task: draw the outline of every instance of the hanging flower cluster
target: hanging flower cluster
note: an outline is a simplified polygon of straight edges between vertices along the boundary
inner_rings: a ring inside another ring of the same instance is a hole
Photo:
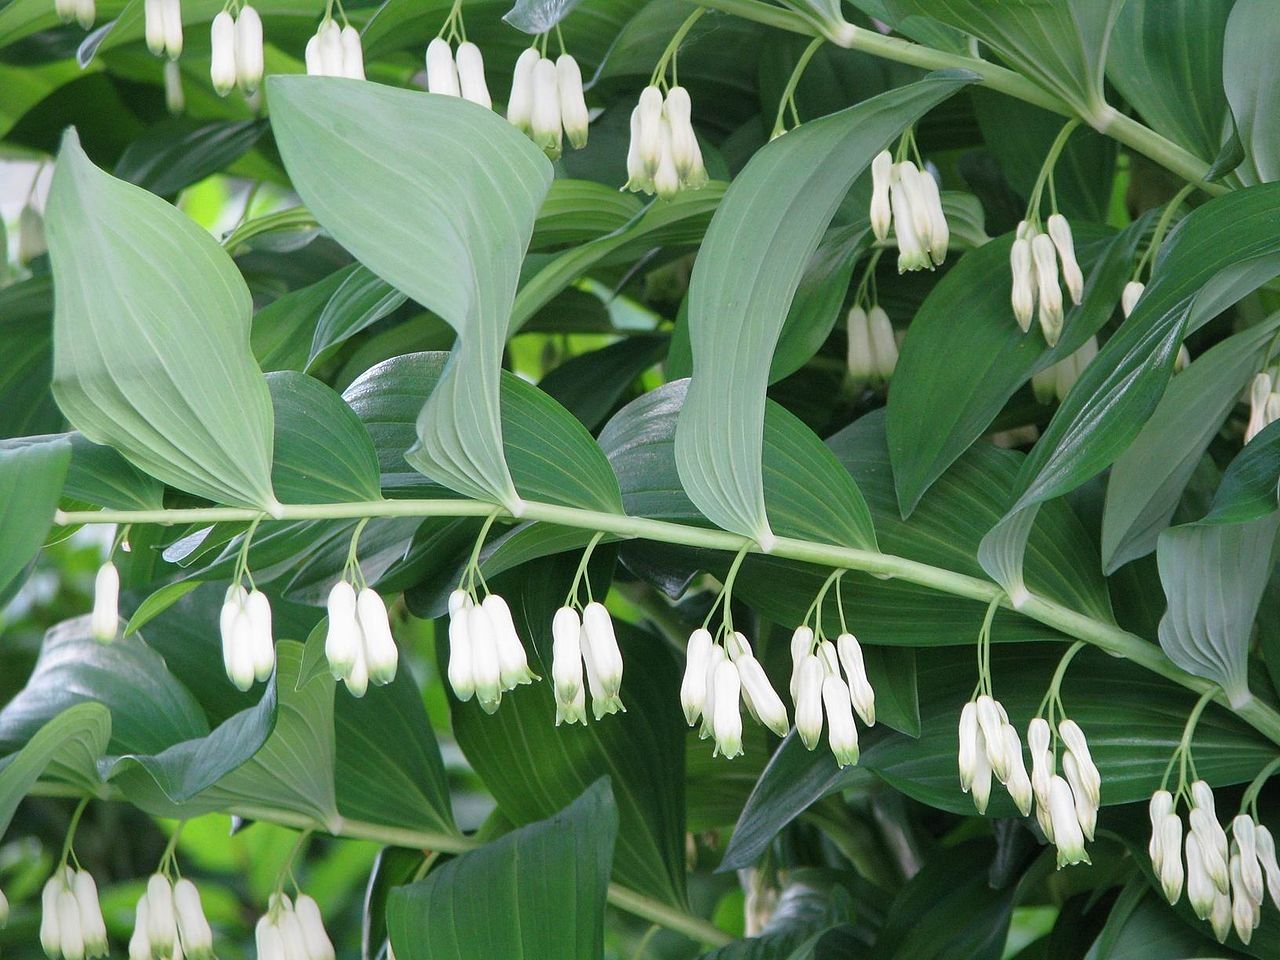
[[[64,23],[68,23],[74,20],[85,30],[90,29],[93,25],[96,15],[96,9],[95,0],[54,0],[55,12],[59,19]]]
[[[580,68],[572,56],[563,51],[554,62],[534,45],[522,52],[515,66],[507,114],[508,121],[529,135],[551,160],[561,157],[565,137],[576,150],[584,147],[588,141],[589,112],[586,105]]]
[[[428,44],[425,56],[428,90],[432,93],[462,98],[491,110],[492,104],[485,77],[483,57],[478,47],[473,43],[465,41],[458,45],[456,57],[448,41],[438,36]]]
[[[270,897],[268,912],[259,919],[255,927],[255,942],[258,960],[335,960],[335,949],[325,929],[319,907],[312,897],[299,893],[294,901],[281,892]]]
[[[268,598],[259,590],[246,591],[237,581],[228,588],[220,614],[219,622],[224,668],[229,680],[241,691],[247,691],[255,681],[262,682],[269,678],[275,667],[275,651],[272,630],[272,615]]]
[[[1083,298],[1084,279],[1075,255],[1071,229],[1065,217],[1055,212],[1047,220],[1047,233],[1040,231],[1038,221],[1033,217],[1018,224],[1010,254],[1012,278],[1012,305],[1016,320],[1024,332],[1028,331],[1038,305],[1038,322],[1048,346],[1056,345],[1063,327],[1064,307],[1059,277],[1066,285],[1073,304],[1079,304]]]
[[[822,636],[819,614],[818,632],[803,624],[794,632],[791,643],[792,672],[791,691],[795,707],[797,732],[808,749],[814,749],[821,737],[824,712],[828,733],[828,743],[840,767],[856,763],[859,757],[858,735],[853,715],[854,709],[868,727],[875,724],[874,692],[867,676],[860,646],[855,637],[843,628],[834,644]]]
[[[376,590],[364,584],[358,591],[345,574],[331,589],[327,599],[327,625],[325,652],[332,676],[345,684],[349,693],[358,698],[364,696],[370,683],[384,685],[394,680],[398,667],[398,651],[390,627],[386,605]],[[351,572],[359,576],[358,568]]]
[[[790,724],[785,706],[773,688],[762,666],[754,656],[750,643],[741,632],[731,631],[725,632],[723,645],[717,644],[710,631],[703,627],[693,632],[688,642],[685,672],[681,688],[681,702],[687,722],[692,726],[701,719],[700,737],[715,739],[715,753],[731,759],[742,753],[742,726],[740,704],[744,703],[752,717],[780,737],[786,735]]]
[[[146,44],[150,52],[157,56],[165,56],[175,62],[181,54],[183,47],[183,34],[182,13],[180,0],[144,0],[144,31]]]
[[[896,367],[899,352],[892,324],[886,312],[878,305],[872,306],[869,311],[860,306],[856,305],[849,310],[846,319],[848,341],[847,362],[850,376],[855,382],[872,385],[884,384],[891,377]]]
[[[235,17],[225,9],[215,16],[211,29],[211,61],[210,74],[213,87],[220,96],[225,96],[237,85],[245,95],[253,93],[261,83],[264,71],[263,28],[259,13],[246,2]]]
[[[899,273],[933,268],[944,262],[949,244],[949,228],[942,205],[938,183],[929,171],[909,160],[894,162],[893,155],[885,149],[875,157],[872,163],[872,196],[869,213],[871,226],[877,241],[884,243],[893,229],[899,253],[898,260]],[[899,152],[905,152],[908,145],[914,146],[914,140],[908,131]]]
[[[1258,373],[1250,384],[1249,393],[1250,416],[1245,430],[1244,441],[1247,445],[1262,429],[1280,418],[1280,387],[1277,383],[1276,371],[1269,369]]]
[[[1048,403],[1054,400],[1063,400],[1082,374],[1085,368],[1096,356],[1098,352],[1097,336],[1091,336],[1081,347],[1065,358],[1045,369],[1034,373],[1032,377],[1032,386],[1035,397],[1040,403]]]
[[[624,664],[610,614],[603,604],[593,600],[581,608],[581,617],[572,604],[577,602],[575,598],[557,611],[553,618],[552,676],[556,703],[556,723],[587,723],[585,693],[590,692],[592,712],[597,721],[608,715],[625,711],[620,695]]]
[[[108,956],[109,950],[106,928],[99,901],[96,884],[89,872],[64,865],[59,867],[43,887],[41,899],[42,911],[40,930],[40,943],[50,960],[81,960]]]
[[[474,588],[458,588],[449,597],[449,656],[448,677],[456,696],[465,703],[474,695],[482,709],[491,715],[499,708],[503,693],[539,678],[529,669],[526,652],[516,630],[508,605],[500,596],[489,592],[481,602],[474,592]]]
[[[91,635],[100,642],[106,643],[114,640],[119,629],[119,594],[120,580],[118,570],[112,561],[108,560],[98,569],[95,579],[94,601],[90,621]]]
[[[158,872],[149,878],[146,892],[136,905],[134,928],[128,947],[130,960],[168,960],[185,956],[189,960],[214,960],[213,934],[205,915],[198,890],[193,882],[184,878],[173,884],[165,873]]]
[[[359,33],[349,22],[340,28],[332,16],[326,15],[313,36],[308,40],[304,55],[307,74],[313,76],[342,77],[357,80],[365,80],[362,46]]]
[[[665,98],[657,84],[646,87],[642,92],[630,118],[630,141],[627,158],[628,180],[623,189],[657,195],[664,200],[670,200],[682,190],[696,190],[705,186],[708,181],[699,145],[692,125],[690,96],[683,87],[669,86]]]

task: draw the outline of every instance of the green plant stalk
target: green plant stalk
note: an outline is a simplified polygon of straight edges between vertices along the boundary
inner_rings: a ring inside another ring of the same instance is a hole
[[[838,31],[823,30],[814,22],[798,14],[758,0],[692,0],[697,4],[772,27],[806,35],[823,35],[838,45],[890,60],[930,70],[960,68],[976,73],[989,88],[1067,117],[1077,117],[1077,112],[1063,100],[1014,71],[982,59],[947,52],[848,24]],[[1203,181],[1209,165],[1181,147],[1137,121],[1104,104],[1096,116],[1080,118],[1097,131],[1122,143],[1212,195],[1226,193],[1228,187]]]
[[[770,555],[832,568],[844,568],[902,580],[953,595],[987,603],[994,602],[1149,670],[1200,694],[1217,686],[1176,666],[1158,646],[1111,623],[1100,621],[1043,597],[1031,596],[1015,608],[998,585],[981,579],[890,554],[778,536]],[[605,532],[621,539],[643,539],[733,553],[762,551],[750,538],[716,529],[527,500],[520,519]],[[492,516],[494,504],[462,499],[404,499],[322,504],[283,505],[277,520],[307,520],[394,517]],[[261,510],[214,507],[167,510],[56,512],[56,525],[104,523],[149,523],[158,524],[251,521],[262,516]],[[1280,712],[1251,696],[1233,707],[1219,689],[1213,698],[1271,740],[1280,745]]]

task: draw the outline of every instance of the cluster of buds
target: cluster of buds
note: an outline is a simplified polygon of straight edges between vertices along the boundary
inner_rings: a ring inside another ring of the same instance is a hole
[[[780,737],[785,736],[790,726],[785,705],[774,689],[745,636],[739,632],[727,632],[723,646],[717,643],[707,629],[700,628],[691,635],[687,645],[686,667],[681,688],[681,703],[688,725],[693,726],[701,719],[700,738],[714,737],[716,754],[732,759],[742,753],[742,726],[740,704],[744,702],[752,717]]]
[[[394,680],[398,666],[398,651],[391,632],[386,605],[377,591],[367,586],[357,592],[350,581],[341,578],[331,590],[327,599],[327,625],[325,652],[332,676],[344,682],[349,692],[357,698],[365,696],[369,683],[384,685]]]
[[[1028,730],[1028,745],[1032,758],[1031,782],[1035,797],[1037,819],[1047,839],[1056,846],[1058,866],[1090,861],[1083,842],[1093,841],[1100,804],[1101,776],[1092,759],[1083,731],[1074,721],[1064,718],[1058,723],[1057,732],[1064,745],[1061,776],[1056,772],[1054,750],[1050,743],[1050,725],[1042,717],[1031,720]]]
[[[350,23],[340,29],[332,17],[326,16],[305,47],[304,57],[307,75],[314,76],[342,77],[358,80],[365,80],[363,52],[359,32]]]
[[[1079,304],[1083,298],[1084,279],[1076,258],[1071,229],[1065,217],[1056,213],[1047,219],[1047,233],[1041,232],[1035,222],[1026,220],[1019,222],[1010,254],[1012,281],[1011,303],[1016,320],[1023,331],[1028,331],[1038,305],[1038,321],[1048,346],[1056,345],[1062,330],[1064,317],[1064,307],[1059,275],[1066,286],[1073,304]]]
[[[589,112],[586,105],[580,68],[571,54],[563,53],[554,61],[544,56],[533,46],[521,53],[515,65],[507,115],[508,121],[529,135],[551,160],[558,159],[562,152],[563,139],[567,138],[571,146],[577,149],[584,147],[588,141]]]
[[[691,103],[688,91],[679,86],[671,86],[664,99],[659,87],[651,85],[642,91],[630,119],[630,140],[627,158],[628,180],[623,189],[657,195],[664,200],[670,200],[682,190],[696,190],[705,186],[708,180],[691,118]]]
[[[136,905],[134,929],[128,947],[130,960],[172,960],[184,957],[188,960],[214,960],[213,934],[205,915],[198,890],[193,882],[184,878],[172,884],[165,874],[157,873],[149,878],[146,892]]]
[[[1047,368],[1032,375],[1032,389],[1037,400],[1041,403],[1047,403],[1065,398],[1070,390],[1079,379],[1085,368],[1098,354],[1098,345],[1096,336],[1091,336],[1082,346],[1070,355]]]
[[[1244,436],[1244,442],[1248,443],[1265,427],[1280,418],[1280,390],[1277,383],[1277,373],[1273,370],[1265,370],[1254,377],[1249,389],[1250,414]]]
[[[1204,780],[1191,783],[1188,828],[1185,832],[1172,793],[1163,789],[1154,792],[1148,808],[1152,829],[1148,850],[1154,871],[1169,904],[1177,904],[1185,885],[1189,903],[1198,918],[1209,921],[1217,941],[1224,942],[1233,927],[1241,942],[1248,944],[1261,919],[1261,904],[1267,892],[1280,909],[1280,867],[1277,863],[1275,843],[1270,831],[1243,812],[1232,820],[1230,841],[1217,818],[1212,790]]]
[[[961,790],[971,795],[978,812],[985,813],[989,801],[993,774],[1005,788],[1024,817],[1031,812],[1033,795],[1032,782],[1026,771],[1020,739],[1001,703],[985,693],[965,705],[960,714],[958,764]]]
[[[268,598],[259,590],[247,591],[239,583],[228,587],[220,614],[219,622],[224,668],[229,679],[241,691],[247,691],[255,681],[262,682],[269,678],[275,667],[275,652],[272,631],[272,615]]]
[[[556,725],[577,723],[586,724],[586,693],[590,692],[593,715],[597,721],[607,715],[626,711],[619,696],[623,673],[623,661],[610,614],[603,604],[591,600],[580,613],[572,606],[560,607],[552,618],[552,677],[556,707]]]
[[[98,570],[95,580],[94,602],[90,619],[91,635],[100,642],[107,643],[115,639],[119,628],[119,608],[118,603],[120,580],[118,570],[109,559]]]
[[[325,929],[319,908],[314,898],[300,893],[293,902],[281,892],[271,897],[267,914],[260,918],[255,927],[255,941],[258,960],[335,960],[335,949]]]
[[[856,763],[859,757],[858,736],[853,714],[854,710],[868,727],[875,724],[874,691],[868,679],[860,645],[851,633],[841,632],[833,644],[805,624],[794,630],[790,646],[792,665],[790,692],[795,708],[796,729],[806,747],[813,751],[821,737],[825,712],[829,746],[840,767]]]
[[[181,54],[183,47],[183,33],[181,0],[144,0],[145,41],[150,52],[157,56],[166,56],[171,60],[176,60]]]
[[[449,660],[447,674],[451,687],[459,700],[466,702],[474,695],[483,710],[491,715],[498,709],[503,693],[538,679],[529,668],[526,652],[516,630],[509,607],[501,597],[491,592],[478,604],[469,591],[459,588],[449,596]]]
[[[860,306],[851,307],[847,315],[847,335],[848,339],[847,362],[850,377],[858,383],[873,384],[883,384],[890,378],[896,366],[899,353],[893,326],[886,312],[876,304],[869,311]]]
[[[264,71],[263,26],[259,15],[253,7],[245,3],[235,18],[225,9],[216,15],[211,25],[211,57],[210,76],[213,87],[220,96],[226,96],[237,84],[245,94],[251,94],[259,87]]]
[[[85,30],[91,29],[96,16],[95,0],[55,0],[54,4],[56,16],[64,23],[68,23],[74,20]]]
[[[425,56],[428,90],[432,93],[462,98],[491,110],[492,102],[486,83],[483,58],[480,49],[473,43],[463,41],[457,48],[456,57],[448,42],[438,36],[428,44]]]
[[[945,260],[949,243],[949,231],[937,182],[929,172],[919,168],[911,161],[893,162],[891,153],[886,150],[878,154],[872,162],[873,189],[870,210],[870,221],[876,240],[886,242],[891,226],[894,231],[899,252],[898,273],[934,268]]]
[[[42,890],[42,911],[40,929],[41,946],[50,960],[81,960],[108,956],[109,950],[106,927],[99,902],[96,884],[88,872],[63,866],[57,869]]]

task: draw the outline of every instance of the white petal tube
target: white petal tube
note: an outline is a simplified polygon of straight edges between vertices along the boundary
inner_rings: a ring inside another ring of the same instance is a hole
[[[1010,263],[1012,282],[1011,305],[1019,326],[1024,332],[1028,331],[1034,315],[1036,300],[1035,268],[1033,264],[1030,239],[1020,238],[1013,242],[1010,252]]]
[[[1218,893],[1205,865],[1200,842],[1192,832],[1188,831],[1185,837],[1186,869],[1186,889],[1189,902],[1198,919],[1205,920],[1211,916]],[[1178,856],[1176,852],[1165,856]]]
[[[1162,859],[1161,869],[1158,875],[1165,898],[1171,905],[1177,903],[1181,895],[1184,882],[1184,871],[1182,858],[1179,854],[1183,847],[1182,838],[1183,828],[1181,819],[1174,813],[1164,815],[1161,825],[1161,848],[1167,853]]]
[[[827,720],[829,746],[840,768],[857,763],[859,756],[858,736],[853,716],[848,687],[839,676],[829,674],[824,678],[822,686],[822,700]]]
[[[584,95],[581,71],[576,61],[571,55],[562,53],[556,61],[557,85],[561,118],[564,134],[575,149],[581,149],[587,145],[590,118]]]
[[[345,580],[340,580],[331,589],[327,599],[327,628],[325,650],[331,673],[335,679],[342,679],[348,676],[358,656],[361,639],[356,619],[356,594],[352,584]]]
[[[44,884],[41,897],[41,908],[40,941],[45,954],[50,957],[58,957],[61,953],[61,940],[58,910],[58,898],[64,886],[60,870]]]
[[[561,155],[563,130],[562,126],[556,68],[554,62],[544,57],[535,64],[533,72],[533,100],[530,124],[530,134],[533,140],[551,160],[555,160]]]
[[[1048,219],[1046,224],[1049,235],[1058,253],[1061,264],[1063,280],[1074,304],[1080,304],[1083,297],[1084,279],[1075,254],[1071,228],[1065,217],[1060,214],[1053,214]]]
[[[459,80],[452,51],[447,41],[438,36],[428,44],[425,57],[427,73],[428,91],[432,93],[457,97],[461,96]]]
[[[275,650],[272,629],[272,614],[269,600],[265,594],[255,589],[249,595],[244,607],[250,623],[254,672],[255,679],[260,682],[268,679],[275,667]]]
[[[373,588],[365,587],[357,595],[357,620],[364,643],[365,656],[370,682],[381,685],[389,683],[395,678],[398,665],[398,649],[392,636],[386,606],[380,595]]]
[[[315,900],[307,895],[301,894],[295,899],[294,910],[306,948],[307,960],[335,960],[335,949],[325,929],[321,912]]]
[[[681,704],[688,725],[692,728],[701,716],[706,702],[707,688],[707,668],[713,642],[710,632],[704,628],[699,628],[690,635],[686,650],[686,666],[681,685]]]
[[[472,668],[475,684],[475,693],[477,700],[486,713],[493,714],[501,702],[501,669],[495,633],[490,617],[481,605],[475,605],[467,609],[467,629],[472,655]]]
[[[818,656],[814,654],[807,654],[800,669],[795,700],[795,721],[798,734],[807,748],[813,750],[821,737],[824,713],[822,694],[823,682],[826,676],[826,670]]]
[[[161,874],[153,874],[148,880],[147,889],[148,911],[148,936],[153,950],[160,955],[172,953],[177,935],[176,918],[174,907],[173,891],[168,878]]]
[[[759,721],[779,737],[785,737],[790,727],[786,709],[781,699],[773,688],[765,671],[757,659],[749,653],[736,659],[744,699],[751,705],[753,712]]]
[[[515,63],[511,92],[508,104],[507,118],[510,123],[527,132],[530,128],[532,118],[534,89],[533,82],[534,66],[542,59],[537,49],[530,47],[523,51]]]
[[[110,642],[116,637],[119,627],[118,597],[120,580],[118,571],[114,564],[108,560],[98,570],[95,581],[94,603],[90,620],[91,634],[100,642]]]
[[[136,906],[135,913],[134,928],[128,944],[128,952],[129,960],[152,960],[152,951],[148,933],[148,897],[144,894],[139,900]]]
[[[491,593],[481,602],[494,626],[498,647],[501,681],[504,689],[512,689],[516,686],[533,682],[535,676],[529,668],[526,651],[517,633],[509,607],[501,596]]]
[[[85,870],[75,872],[72,888],[79,911],[80,926],[84,942],[86,955],[91,957],[106,956],[109,950],[106,927],[99,900],[98,891],[92,876]]]
[[[715,752],[730,760],[742,753],[742,726],[740,710],[740,678],[737,666],[726,658],[717,665],[713,679],[715,691],[714,700],[714,720]]]
[[[177,924],[182,946],[188,960],[213,960],[213,934],[204,912],[198,890],[193,882],[183,877],[174,884],[173,895]]]
[[[1062,295],[1058,280],[1058,269],[1055,249],[1052,240],[1042,232],[1031,239],[1031,251],[1036,273],[1039,308],[1038,319],[1047,344],[1055,346],[1061,333],[1064,317]]]
[[[264,71],[263,27],[260,15],[251,5],[245,4],[241,9],[236,21],[235,57],[238,84],[245,93],[253,93],[261,83]]]
[[[56,903],[62,960],[84,960],[86,954],[84,932],[81,925],[79,904],[75,895],[70,889],[63,889],[58,893]]]
[[[876,240],[882,243],[887,239],[892,222],[892,209],[890,201],[890,192],[893,165],[892,156],[888,150],[883,150],[873,159],[871,167],[873,182],[872,196],[870,204],[870,221]]]
[[[236,55],[236,33],[235,24],[229,12],[223,10],[214,17],[211,27],[211,56],[210,77],[213,88],[221,96],[226,96],[235,85],[237,76]]]
[[[342,76],[360,81],[366,79],[361,37],[358,30],[354,26],[346,25],[340,33],[340,41],[342,57]]]
[[[1011,797],[1023,816],[1030,815],[1034,795],[1031,782],[1025,766],[1021,745],[1016,729],[1011,724],[1005,723],[1002,728],[1002,733],[1005,740],[1005,754],[1009,767],[1005,785]]]
[[[1125,286],[1122,292],[1121,301],[1122,313],[1126,318],[1131,314],[1139,299],[1142,295],[1145,289],[1145,285],[1137,281],[1130,281]]]
[[[1059,867],[1089,860],[1084,844],[1084,838],[1076,813],[1075,800],[1069,785],[1063,777],[1055,775],[1051,779],[1049,790],[1049,813],[1053,828],[1054,843],[1057,848],[1057,863]]]

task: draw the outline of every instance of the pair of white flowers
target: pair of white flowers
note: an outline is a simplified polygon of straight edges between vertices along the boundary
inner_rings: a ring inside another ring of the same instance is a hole
[[[211,57],[210,76],[213,87],[220,96],[226,96],[237,84],[244,93],[252,94],[262,81],[264,69],[263,27],[259,13],[246,2],[235,17],[225,8],[214,17],[211,28]],[[173,0],[154,0],[162,4]]]
[[[272,895],[267,914],[260,918],[255,927],[255,942],[258,960],[335,960],[335,949],[325,929],[321,913],[315,899],[300,893],[292,903],[289,897],[281,893]]]
[[[750,643],[741,632],[728,632],[723,646],[717,644],[708,629],[700,628],[691,635],[687,645],[685,670],[681,688],[681,703],[688,725],[693,726],[701,719],[700,737],[714,737],[716,754],[731,759],[743,753],[741,704],[745,703],[751,716],[779,736],[785,736],[790,726],[785,705],[772,686],[762,666],[754,656]]]
[[[425,56],[428,90],[432,93],[463,98],[490,110],[492,103],[485,77],[483,58],[480,49],[473,43],[463,41],[457,48],[456,57],[448,42],[442,38],[437,37],[428,44]]]
[[[842,632],[834,644],[830,640],[817,637],[810,627],[803,625],[794,630],[790,646],[792,665],[790,692],[795,708],[796,731],[807,748],[813,751],[821,737],[825,713],[829,746],[840,767],[856,763],[859,757],[858,735],[853,715],[854,710],[868,727],[875,724],[874,691],[869,681],[860,645],[852,633]]]
[[[307,75],[314,76],[342,77],[358,80],[365,80],[363,53],[361,41],[358,30],[349,24],[340,28],[331,16],[326,16],[319,26],[316,33],[309,39],[304,52],[304,59]]]
[[[1100,802],[1101,779],[1080,726],[1070,719],[1060,720],[1057,733],[1063,742],[1062,775],[1057,772],[1049,722],[1038,716],[1029,723],[1027,738],[1033,766],[1028,777],[1019,737],[1001,703],[985,693],[964,706],[960,715],[958,764],[962,791],[971,793],[978,813],[985,813],[989,800],[993,775],[1004,786],[1022,815],[1030,815],[1034,802],[1036,818],[1045,836],[1057,849],[1057,866],[1089,861],[1084,841],[1093,839]]]
[[[556,723],[586,723],[586,694],[590,692],[593,715],[597,721],[608,715],[625,711],[620,696],[624,665],[610,614],[603,604],[593,601],[583,607],[581,615],[571,606],[562,607],[554,614],[552,624],[552,676],[556,708]]]
[[[1265,427],[1280,418],[1280,385],[1276,381],[1275,371],[1266,370],[1256,374],[1249,387],[1249,396],[1250,414],[1244,436],[1244,442],[1248,443]]]
[[[664,99],[659,87],[650,85],[642,91],[630,119],[630,139],[627,161],[628,180],[623,189],[657,195],[664,200],[670,200],[682,190],[696,190],[706,185],[708,179],[691,119],[691,101],[687,90],[679,86],[670,86]]]
[[[106,928],[99,901],[95,882],[88,872],[63,866],[57,869],[41,890],[42,911],[39,937],[42,948],[50,960],[79,960],[108,956],[109,950]]]
[[[325,653],[333,678],[344,682],[349,692],[357,698],[365,696],[369,683],[384,685],[394,680],[398,667],[398,651],[390,627],[386,605],[375,589],[365,586],[358,593],[350,582],[342,578],[331,589],[327,599],[327,629],[325,643]]]
[[[1012,282],[1011,303],[1016,320],[1024,332],[1029,330],[1033,316],[1037,316],[1044,338],[1050,347],[1058,342],[1064,322],[1064,306],[1059,276],[1066,285],[1073,304],[1079,304],[1083,298],[1084,278],[1076,258],[1071,229],[1065,217],[1055,212],[1046,222],[1047,233],[1041,232],[1035,222],[1025,220],[1019,223],[1010,252]]]
[[[899,251],[898,262],[899,273],[933,268],[945,260],[949,244],[949,228],[942,205],[938,183],[928,171],[920,169],[912,161],[903,161],[895,164],[889,151],[884,150],[875,157],[871,165],[873,179],[870,209],[870,223],[877,242],[886,242],[892,226]]]
[[[859,383],[882,384],[890,378],[895,369],[899,354],[897,342],[892,324],[887,313],[877,304],[868,311],[861,306],[852,306],[847,315],[847,363],[850,377]]]
[[[467,590],[457,589],[449,596],[449,659],[447,673],[451,687],[460,701],[467,702],[474,696],[486,713],[492,714],[498,709],[503,693],[538,678],[529,669],[526,652],[516,630],[508,605],[500,596],[490,593],[478,604]]]
[[[275,651],[272,630],[272,614],[268,598],[260,590],[247,591],[240,584],[233,584],[228,589],[220,612],[219,623],[224,669],[231,682],[241,691],[247,691],[255,681],[261,682],[268,679],[275,667]]]
[[[554,61],[544,56],[533,46],[521,53],[515,65],[507,115],[509,122],[528,134],[551,160],[561,157],[564,138],[576,149],[581,149],[588,141],[589,117],[579,65],[571,55],[563,53]]]
[[[74,20],[85,30],[91,29],[96,16],[95,0],[54,0],[55,12],[59,19],[64,23],[68,23]]]
[[[177,60],[183,50],[183,29],[181,4],[180,0],[144,0],[144,32],[146,45],[151,53],[157,56],[166,56],[171,60]]]
[[[198,890],[193,882],[184,878],[172,884],[166,874],[156,873],[149,878],[146,892],[136,905],[134,929],[128,947],[130,960],[173,960],[184,957],[188,960],[214,960],[213,934],[204,913]]]
[[[1186,834],[1172,794],[1164,789],[1155,792],[1148,803],[1152,833],[1148,848],[1152,866],[1168,902],[1176,905],[1185,887],[1189,902],[1198,919],[1208,920],[1218,941],[1224,942],[1233,926],[1242,943],[1248,944],[1261,919],[1261,904],[1267,892],[1280,909],[1280,874],[1274,838],[1268,829],[1243,813],[1232,819],[1230,840],[1217,818],[1212,788],[1203,780],[1191,783],[1191,801]]]

